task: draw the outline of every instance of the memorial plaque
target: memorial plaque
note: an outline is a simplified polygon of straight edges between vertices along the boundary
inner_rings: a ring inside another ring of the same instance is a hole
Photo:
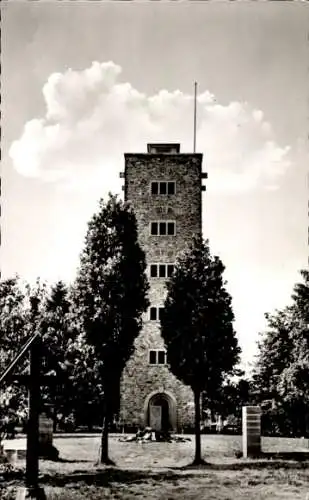
[[[243,454],[244,458],[254,457],[259,455],[261,451],[261,408],[258,406],[244,406],[242,409],[242,432]]]

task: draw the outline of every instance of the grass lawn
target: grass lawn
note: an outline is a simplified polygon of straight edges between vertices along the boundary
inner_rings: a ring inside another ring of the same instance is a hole
[[[262,438],[262,449],[266,452],[290,453],[295,452],[305,453],[306,448],[308,457],[305,461],[289,460],[283,457],[252,459],[237,459],[234,454],[241,449],[241,436],[202,435],[202,452],[208,466],[201,468],[187,467],[193,459],[194,451],[194,436],[190,436],[191,441],[183,443],[124,443],[118,441],[119,436],[110,436],[110,456],[116,463],[116,467],[105,467],[94,464],[98,458],[100,437],[91,435],[54,436],[54,445],[59,449],[61,461],[55,462],[40,460],[41,485],[44,485],[48,500],[78,500],[121,499],[172,500],[177,499],[226,500],[230,499],[309,500],[309,455],[308,442],[300,439]],[[16,488],[23,484],[21,479],[13,478],[1,484],[0,497],[7,500],[15,499]],[[24,467],[24,460],[18,460],[18,467]]]

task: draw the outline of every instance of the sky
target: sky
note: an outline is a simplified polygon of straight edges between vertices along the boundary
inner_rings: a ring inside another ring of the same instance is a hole
[[[220,256],[226,268],[227,287],[232,296],[235,316],[235,327],[242,350],[243,367],[248,368],[253,359],[259,332],[265,329],[264,313],[287,306],[300,270],[308,264],[308,158],[309,58],[308,25],[309,11],[305,3],[289,2],[192,2],[104,3],[90,2],[24,3],[13,1],[2,3],[2,222],[1,269],[3,279],[17,273],[24,279],[32,281],[38,276],[47,281],[73,281],[88,221],[98,205],[98,200],[109,192],[122,194],[119,173],[124,169],[124,152],[146,152],[147,142],[181,142],[181,152],[192,152],[194,81],[198,82],[197,113],[197,152],[203,153],[203,170],[208,172],[207,191],[203,195],[203,234],[209,241],[212,253]]]

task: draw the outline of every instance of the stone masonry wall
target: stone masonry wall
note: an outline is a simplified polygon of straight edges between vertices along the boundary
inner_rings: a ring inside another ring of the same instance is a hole
[[[194,235],[201,234],[201,177],[202,155],[198,154],[125,154],[125,199],[131,202],[137,216],[139,240],[146,254],[147,263],[174,263],[178,253],[188,247]],[[176,400],[177,408],[177,429],[193,424],[193,394],[190,387],[184,385],[170,372],[167,365],[149,365],[149,349],[164,349],[164,343],[160,333],[160,321],[150,321],[148,310],[143,317],[143,329],[135,343],[135,350],[124,371],[121,386],[121,395],[120,416],[126,425],[145,425],[145,403],[147,396],[155,391],[171,393]],[[150,288],[149,295],[151,306],[163,306],[165,297],[165,279],[149,277]],[[176,221],[176,236],[150,236],[150,221],[163,220]],[[176,195],[151,195],[151,181],[166,181],[176,181]]]

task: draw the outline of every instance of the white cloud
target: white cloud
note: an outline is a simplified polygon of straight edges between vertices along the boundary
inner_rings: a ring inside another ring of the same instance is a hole
[[[183,153],[192,151],[193,97],[178,90],[171,92],[164,90],[153,96],[147,96],[135,89],[128,83],[123,83],[118,79],[122,69],[112,62],[103,63],[93,62],[89,68],[78,71],[70,70],[50,75],[42,90],[46,105],[46,113],[44,117],[31,120],[25,126],[21,137],[12,143],[10,153],[15,168],[22,176],[39,177],[49,182],[62,181],[62,185],[83,189],[114,190],[119,191],[120,184],[118,173],[123,167],[123,152],[145,152],[146,142],[165,141],[180,141]],[[212,94],[206,91],[198,95],[198,114],[197,151],[204,153],[205,168],[209,173],[208,187],[210,191],[221,191],[236,192],[262,186],[275,188],[279,178],[289,165],[288,156],[289,147],[276,144],[270,124],[265,119],[262,111],[250,107],[248,103],[232,102],[227,105],[219,105]]]

